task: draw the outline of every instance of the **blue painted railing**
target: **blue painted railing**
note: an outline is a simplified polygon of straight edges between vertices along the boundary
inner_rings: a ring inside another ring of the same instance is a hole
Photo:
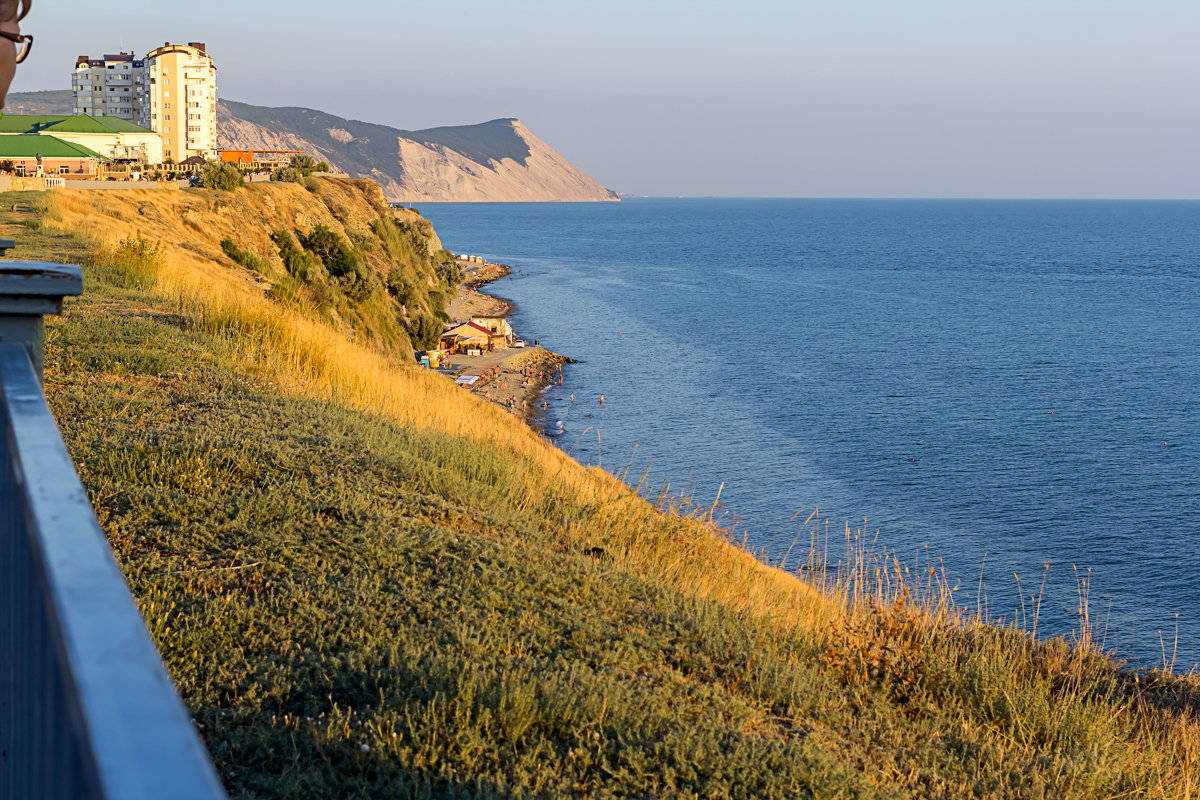
[[[219,800],[226,796],[197,731],[175,690],[105,538],[46,402],[40,382],[41,317],[13,321],[12,316],[61,302],[61,295],[80,293],[79,267],[0,261],[0,798],[79,798],[83,800]],[[64,288],[56,298],[44,286]],[[15,332],[37,330],[23,341]]]

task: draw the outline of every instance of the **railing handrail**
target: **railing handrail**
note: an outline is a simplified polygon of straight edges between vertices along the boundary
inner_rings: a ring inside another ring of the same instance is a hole
[[[0,762],[0,796],[25,791],[31,796],[55,796],[45,789],[45,780],[62,787],[56,774],[70,775],[87,797],[108,800],[219,800],[226,796],[206,751],[168,675],[99,524],[47,404],[25,345],[0,341],[0,460],[1,497],[10,508],[0,510],[0,563],[0,579],[0,622],[0,748],[7,752]],[[45,701],[15,696],[30,688],[18,685],[24,648],[44,648],[55,669],[35,669],[31,681],[52,694]],[[36,615],[43,621],[49,641],[2,641],[5,637],[33,639],[38,620],[14,619],[16,604],[8,595],[25,578],[24,596],[45,609]],[[41,752],[53,735],[68,742],[67,752]],[[28,555],[27,574],[19,575],[14,554],[18,549]],[[24,537],[23,541],[5,543],[4,538]],[[50,778],[29,773],[44,770]],[[54,726],[67,726],[65,735]]]

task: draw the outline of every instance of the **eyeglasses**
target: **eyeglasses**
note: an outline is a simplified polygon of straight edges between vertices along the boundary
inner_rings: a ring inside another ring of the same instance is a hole
[[[33,35],[19,34],[6,31],[0,31],[0,37],[12,41],[17,47],[15,62],[19,64],[25,60],[31,49],[33,41]]]

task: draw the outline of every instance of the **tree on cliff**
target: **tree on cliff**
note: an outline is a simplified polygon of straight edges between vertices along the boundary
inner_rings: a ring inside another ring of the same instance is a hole
[[[271,176],[271,181],[302,183],[303,179],[315,171],[327,171],[328,165],[322,170],[312,157],[305,154],[295,154],[291,158],[288,166],[276,169]]]
[[[236,165],[228,162],[214,161],[206,162],[201,168],[197,178],[196,185],[205,188],[227,191],[235,191],[244,185],[243,175]]]

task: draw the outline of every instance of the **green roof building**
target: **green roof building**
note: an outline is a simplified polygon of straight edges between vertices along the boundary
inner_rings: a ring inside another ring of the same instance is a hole
[[[97,134],[134,133],[151,134],[154,132],[119,117],[80,115],[75,116],[59,115],[25,115],[3,114],[0,118],[0,133],[50,133],[54,135],[61,133],[80,133]]]
[[[108,159],[96,152],[78,144],[47,135],[0,135],[0,159],[33,158],[40,154],[44,158],[93,159],[99,162],[108,161]]]
[[[102,163],[110,161],[105,156],[79,144],[48,135],[22,134],[0,134],[0,163],[11,162],[13,172],[19,175],[55,175],[83,177],[99,175]]]
[[[32,115],[0,114],[0,137],[51,138],[76,145],[100,159],[122,163],[146,165],[162,163],[162,139],[156,132],[115,116],[65,115]],[[10,142],[7,147],[35,148],[39,145],[20,145]]]

